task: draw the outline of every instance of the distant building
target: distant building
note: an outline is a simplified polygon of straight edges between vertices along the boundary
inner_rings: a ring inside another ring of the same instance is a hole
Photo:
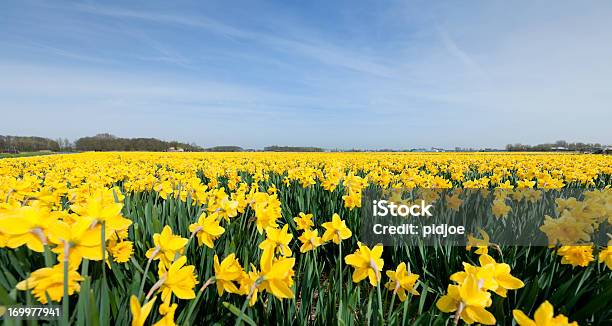
[[[180,147],[171,147],[167,149],[167,152],[184,152],[184,149]]]

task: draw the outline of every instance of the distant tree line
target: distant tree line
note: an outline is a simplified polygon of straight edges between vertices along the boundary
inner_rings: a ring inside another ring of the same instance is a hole
[[[214,146],[216,147],[206,148],[205,151],[214,152],[240,152],[245,150],[241,147],[237,146]]]
[[[46,138],[41,137],[27,136],[4,136],[0,135],[0,151],[23,152],[29,152],[46,150],[55,151],[60,151],[60,146],[57,141]]]
[[[204,149],[194,144],[188,144],[175,141],[164,141],[154,138],[122,138],[106,133],[90,137],[86,137],[80,138],[74,142],[76,150],[81,151],[166,151],[171,148],[177,149],[180,148],[186,151],[202,151]]]
[[[582,142],[571,143],[561,140],[554,143],[549,143],[534,145],[514,144],[510,144],[506,145],[506,150],[509,151],[570,151],[591,152],[595,152],[600,151],[606,147],[598,143],[580,143]]]
[[[283,146],[279,146],[273,145],[275,146],[269,146],[264,148],[264,151],[277,152],[321,152],[325,151],[321,148],[315,147],[301,147]]]

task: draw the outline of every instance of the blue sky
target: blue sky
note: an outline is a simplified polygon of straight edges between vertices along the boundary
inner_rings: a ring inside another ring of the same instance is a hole
[[[311,145],[329,148],[502,147],[508,143],[538,143],[559,140],[612,143],[612,19],[612,1],[278,1],[270,2],[248,1],[4,1],[0,5],[0,134],[10,134],[76,138],[106,131],[124,137],[153,137],[197,143],[202,146],[229,145],[258,148],[268,145]]]

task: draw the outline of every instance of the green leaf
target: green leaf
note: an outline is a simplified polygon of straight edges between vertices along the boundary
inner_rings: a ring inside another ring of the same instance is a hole
[[[252,326],[257,326],[257,325],[250,317],[245,314],[242,313],[240,309],[228,302],[223,302],[223,306],[225,307],[237,317],[241,317],[243,321]]]

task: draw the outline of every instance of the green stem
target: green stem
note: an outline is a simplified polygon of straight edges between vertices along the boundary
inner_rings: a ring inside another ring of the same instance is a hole
[[[151,263],[153,259],[158,253],[161,249],[158,247],[156,247],[151,256],[148,260],[144,270],[142,279],[140,287],[137,298],[140,300],[143,293],[148,271],[150,267]]]
[[[48,245],[45,245],[44,248],[44,254],[45,266],[48,267],[52,267],[53,263],[53,257],[52,257],[50,249]]]
[[[311,255],[312,260],[312,264],[314,267],[315,271],[315,275],[317,275],[317,279],[319,279],[319,274],[317,262],[316,256],[317,257],[316,253],[317,249],[315,248],[312,252],[312,257]]]
[[[63,291],[62,308],[63,312],[62,319],[62,324],[68,326],[69,324],[69,298],[68,293],[69,271],[68,267],[69,263],[69,243],[66,241],[64,241],[63,274]]]
[[[84,258],[82,261],[81,272],[81,277],[82,275],[85,279],[88,275],[88,270],[89,260]]]
[[[377,288],[378,304],[378,312],[380,321],[379,324],[382,325],[384,324],[384,320],[382,300],[381,292],[380,287],[380,279],[377,284]]]
[[[107,284],[106,273],[106,253],[105,230],[105,223],[103,220],[101,223],[101,233],[102,267],[102,287],[106,288]],[[103,324],[104,319],[103,319],[106,313],[105,308],[106,308],[104,304],[100,304],[100,324]],[[103,293],[105,293],[104,290]]]
[[[144,271],[141,266],[137,263],[133,255],[132,257],[131,255],[130,260],[134,267],[139,273],[143,274],[144,272]]]
[[[250,294],[246,299],[241,309],[241,313],[237,320],[235,324],[235,326],[239,326],[240,325],[242,321],[242,317],[244,314],[246,310],[246,308],[250,300]]]
[[[342,282],[342,241],[340,237],[339,249],[338,262],[338,278],[340,286],[338,287],[339,291],[339,306],[337,314],[338,322],[340,322],[342,314],[342,304],[343,304],[342,300],[343,292],[342,290],[344,285]]]
[[[207,280],[202,287],[198,292],[196,297],[195,299],[191,301],[190,305],[189,305],[187,314],[183,322],[188,323],[186,324],[191,324],[193,323],[189,320],[194,310],[197,303],[207,287],[211,284],[215,282],[215,276],[213,276]]]
[[[396,297],[396,293],[394,290],[392,297],[391,302],[390,304],[387,318],[387,322],[389,322],[390,318],[391,317],[394,305],[395,297]]]
[[[250,299],[258,285],[264,280],[260,277],[254,282],[244,303],[241,309],[241,313],[237,320],[235,324],[235,326],[239,326],[241,324],[243,315],[245,314],[246,308],[250,300]]]
[[[339,260],[338,258],[339,264],[338,262],[339,268],[339,284],[343,285],[342,284],[342,247],[341,243],[343,242],[340,242],[339,245]]]

